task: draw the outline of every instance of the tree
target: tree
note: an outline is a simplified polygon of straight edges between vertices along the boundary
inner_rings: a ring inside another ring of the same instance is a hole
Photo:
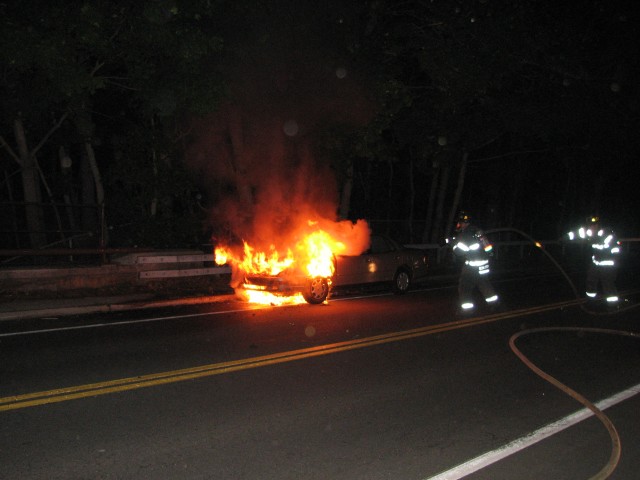
[[[103,208],[105,198],[99,159],[95,151],[97,124],[95,117],[96,107],[120,108],[141,119],[148,125],[172,124],[171,118],[180,118],[186,112],[212,111],[222,92],[219,76],[211,75],[210,60],[221,47],[220,39],[209,31],[207,20],[214,12],[214,4],[210,2],[149,1],[116,4],[104,0],[71,6],[33,0],[27,2],[0,5],[3,47],[0,61],[4,74],[0,83],[3,116],[2,129],[14,125],[15,150],[3,134],[2,147],[18,162],[23,178],[23,194],[28,206],[26,214],[33,247],[42,246],[44,227],[38,206],[40,202],[37,172],[42,173],[35,154],[45,146],[57,152],[57,145],[47,145],[64,123],[71,121],[82,145],[82,159],[88,162],[94,183],[95,201],[99,211]],[[37,141],[36,148],[28,146],[24,125]],[[59,146],[74,140],[61,137],[56,138]],[[112,110],[100,113],[113,115]]]
[[[427,207],[424,239],[438,237],[447,231],[459,197],[464,203],[467,177],[479,174],[476,158],[488,156],[504,159],[496,168],[511,169],[512,152],[552,152],[555,156],[575,149],[583,160],[590,157],[627,156],[630,144],[636,152],[638,142],[623,133],[635,130],[630,96],[626,103],[616,100],[620,83],[630,71],[637,71],[637,35],[628,19],[630,3],[623,1],[608,3],[594,1],[577,11],[569,4],[540,5],[531,3],[477,2],[379,2],[371,2],[368,43],[363,52],[379,78],[392,79],[410,96],[406,105],[395,111],[388,125],[395,132],[398,125],[414,125],[413,129],[405,131],[403,144],[416,147],[405,152],[428,152],[439,157],[432,162],[424,162],[428,171],[433,163],[431,187],[422,187],[420,191],[427,192],[438,184],[439,192],[429,196],[436,204]],[[489,207],[476,197],[472,206],[479,211],[488,211]],[[393,100],[393,92],[386,89],[380,103]],[[483,181],[488,189],[497,187],[492,178],[482,177]],[[593,189],[593,180],[583,178],[577,182]],[[421,165],[406,158],[401,160],[408,165]],[[450,206],[448,216],[439,210],[446,205]],[[446,160],[441,158],[440,150],[449,152]],[[536,169],[538,165],[527,163],[525,168]],[[432,212],[435,212],[436,224],[431,226]]]

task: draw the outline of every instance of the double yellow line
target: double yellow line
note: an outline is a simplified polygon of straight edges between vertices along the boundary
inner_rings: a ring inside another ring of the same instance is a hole
[[[7,411],[48,404],[166,384],[255,368],[352,350],[387,343],[411,339],[422,336],[494,322],[499,320],[538,313],[576,305],[584,302],[584,300],[572,300],[541,306],[472,318],[458,320],[446,323],[397,332],[393,332],[365,338],[261,356],[159,373],[50,390],[0,398],[0,411]]]

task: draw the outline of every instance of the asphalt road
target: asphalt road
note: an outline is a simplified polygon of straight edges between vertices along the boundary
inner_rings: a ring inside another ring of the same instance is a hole
[[[0,479],[406,479],[455,478],[488,479],[585,479],[609,470],[613,479],[635,479],[640,465],[640,348],[638,310],[631,301],[624,304],[627,310],[613,315],[576,302],[562,277],[507,278],[495,284],[505,303],[505,311],[461,319],[455,316],[455,289],[449,285],[428,285],[399,297],[382,291],[348,292],[333,297],[327,305],[255,308],[236,301],[207,305],[1,323],[0,328]],[[578,401],[583,398],[599,406],[600,419]],[[627,297],[634,301],[637,286],[629,284]],[[534,372],[536,366],[553,377],[545,379]],[[509,342],[524,355],[519,359]]]

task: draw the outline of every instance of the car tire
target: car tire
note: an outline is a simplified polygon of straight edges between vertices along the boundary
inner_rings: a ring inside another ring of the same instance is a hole
[[[321,304],[327,299],[329,292],[329,284],[326,278],[320,277],[316,277],[309,280],[307,287],[303,295],[304,299],[310,304]]]
[[[402,294],[406,293],[409,289],[411,285],[411,277],[409,272],[405,269],[401,269],[396,272],[394,277],[393,284],[394,293],[398,294]]]

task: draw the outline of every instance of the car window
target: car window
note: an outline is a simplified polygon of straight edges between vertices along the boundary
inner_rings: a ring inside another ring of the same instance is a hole
[[[375,254],[386,253],[392,250],[389,244],[385,238],[377,236],[372,236],[371,239],[370,253]]]

